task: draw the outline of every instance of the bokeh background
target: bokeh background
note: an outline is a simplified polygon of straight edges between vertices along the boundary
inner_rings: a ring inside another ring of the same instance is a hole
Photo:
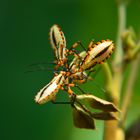
[[[67,47],[69,47],[77,40],[81,40],[86,47],[92,38],[98,41],[102,39],[108,39],[116,40],[117,29],[118,23],[116,2],[113,0],[68,0],[39,0],[41,1],[33,0],[4,0],[0,2],[0,72],[0,79],[1,83],[0,88],[0,130],[0,140],[7,140],[9,139],[14,140],[66,140],[74,140],[78,139],[83,140],[89,140],[93,139],[97,140],[101,140],[103,135],[103,121],[96,121],[97,128],[95,131],[91,130],[78,129],[73,126],[71,107],[68,105],[54,105],[50,103],[43,105],[37,105],[34,101],[34,97],[39,90],[53,78],[53,71],[45,71],[28,73],[24,73],[26,70],[28,65],[37,62],[49,62],[54,61],[53,52],[50,46],[48,34],[51,26],[54,24],[59,24],[65,34],[67,41]],[[130,0],[127,9],[127,27],[133,26],[136,32],[140,33],[140,0]],[[139,102],[140,104],[140,94],[139,96],[140,88],[140,75],[139,73],[135,86],[135,94],[132,99],[132,103],[128,113],[127,126],[140,115]],[[89,91],[98,96],[104,98],[104,95],[94,82],[89,82],[81,87],[86,91]],[[101,70],[98,74],[95,79],[98,84],[103,88],[104,81]],[[66,94],[60,91],[58,94],[58,99],[68,98]],[[53,68],[52,64],[48,64],[48,67]]]

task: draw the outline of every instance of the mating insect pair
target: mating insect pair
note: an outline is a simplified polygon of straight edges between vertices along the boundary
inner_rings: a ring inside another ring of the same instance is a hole
[[[86,71],[91,71],[96,64],[99,64],[106,60],[112,53],[114,49],[114,46],[111,40],[104,40],[95,44],[94,45],[94,41],[91,41],[89,45],[87,51],[80,42],[78,42],[74,43],[70,49],[66,48],[66,42],[64,34],[58,25],[53,25],[50,31],[50,37],[51,47],[53,48],[56,60],[55,59],[56,65],[55,69],[63,68],[61,69],[59,73],[55,75],[51,82],[41,89],[38,93],[35,98],[35,101],[40,104],[42,104],[48,101],[53,100],[60,89],[67,91],[69,95],[73,95],[75,93],[71,90],[71,86],[76,86],[74,85],[80,82],[81,83],[87,80],[88,76]],[[75,48],[79,45],[85,50],[80,53],[77,53],[77,52]],[[69,59],[68,60],[69,55],[75,56],[70,64]]]

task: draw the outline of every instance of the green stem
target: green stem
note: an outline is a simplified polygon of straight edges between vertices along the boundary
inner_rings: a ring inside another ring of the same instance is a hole
[[[125,120],[126,120],[127,113],[130,103],[133,92],[133,88],[137,77],[138,68],[139,64],[139,58],[135,60],[132,62],[132,68],[129,75],[128,81],[126,87],[125,93],[122,102],[123,100],[122,106],[121,121],[120,125],[122,126],[120,127],[124,128],[125,124]]]
[[[113,83],[112,79],[113,81],[112,76],[111,70],[108,64],[109,63],[104,63],[100,66],[102,66],[102,69],[104,73],[104,77],[106,85],[105,87],[106,93],[106,97],[107,95],[108,100],[113,100],[111,99],[112,97],[111,93],[112,89],[112,81]]]
[[[137,55],[140,51],[140,40],[135,47],[135,48],[132,52],[132,56],[134,59],[135,55],[136,57]]]
[[[117,45],[115,56],[114,63],[117,68],[119,66],[117,65],[122,65],[122,62],[121,64],[123,57],[123,50],[121,37],[122,33],[125,29],[126,23],[126,7],[124,2],[120,2],[118,5],[118,22],[119,20],[118,25],[118,31],[117,38],[117,42],[116,47]]]
[[[116,51],[114,60],[113,65],[113,73],[112,90],[110,95],[113,103],[118,107],[119,105],[121,91],[122,85],[123,73],[122,75],[123,65],[123,49],[121,37],[122,32],[125,30],[126,20],[126,6],[124,2],[122,1],[120,1],[118,5],[118,18],[119,16],[118,23],[118,33],[117,38]],[[104,140],[124,140],[124,133],[123,131],[119,129],[118,125],[118,121],[105,121],[104,136]],[[116,115],[118,115],[117,113]]]

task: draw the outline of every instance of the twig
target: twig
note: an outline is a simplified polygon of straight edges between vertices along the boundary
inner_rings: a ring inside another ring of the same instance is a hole
[[[116,50],[115,57],[113,63],[113,79],[112,90],[110,95],[113,103],[118,107],[120,98],[120,96],[122,85],[123,73],[122,75],[123,65],[123,49],[121,37],[122,32],[125,30],[126,20],[126,6],[123,0],[120,0],[118,4],[118,23],[118,32],[117,39]],[[124,135],[123,131],[121,131],[118,127],[118,121],[105,121],[104,136],[104,140],[122,140],[124,139]]]
[[[120,2],[118,4],[118,22],[119,20],[118,25],[118,31],[117,38],[117,42],[116,47],[117,45],[115,56],[114,63],[117,68],[119,66],[117,65],[121,65],[123,64],[119,62],[122,62],[123,56],[123,50],[121,37],[122,33],[125,29],[126,23],[126,6],[124,2],[122,1],[124,0],[120,0]]]
[[[106,85],[105,87],[106,93],[107,98],[110,100],[113,100],[111,99],[112,95],[111,97],[112,87],[112,81],[113,83],[112,79],[113,81],[112,76],[111,70],[108,64],[109,63],[104,63],[100,66],[102,66],[102,69],[104,73],[104,77]]]
[[[125,93],[122,102],[123,100],[122,107],[121,122],[121,127],[124,127],[127,114],[131,99],[133,92],[133,88],[135,83],[136,77],[137,79],[137,74],[138,70],[139,60],[140,60],[138,56],[138,58],[132,62],[132,67],[128,80],[126,87]]]

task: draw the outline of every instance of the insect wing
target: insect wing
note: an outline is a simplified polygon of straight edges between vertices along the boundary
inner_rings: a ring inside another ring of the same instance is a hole
[[[51,47],[53,48],[55,56],[57,60],[62,60],[66,58],[65,53],[66,55],[66,42],[64,34],[61,29],[58,25],[53,25],[51,29],[50,30],[50,39]]]
[[[62,74],[58,74],[60,75],[55,76],[49,84],[48,84],[39,91],[35,97],[35,101],[40,104],[43,104],[53,99],[57,93],[58,91],[61,87],[65,80],[64,76]]]

